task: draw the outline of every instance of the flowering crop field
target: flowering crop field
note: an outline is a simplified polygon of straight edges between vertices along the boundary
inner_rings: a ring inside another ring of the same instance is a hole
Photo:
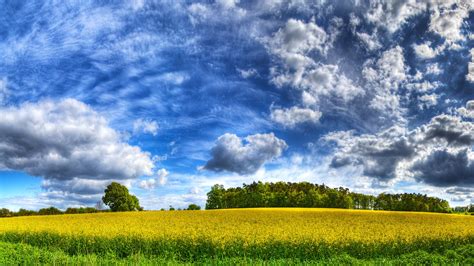
[[[383,257],[391,258],[416,251],[435,252],[443,252],[448,249],[469,245],[471,253],[474,242],[474,216],[445,214],[325,209],[276,208],[274,209],[242,209],[199,211],[163,211],[47,216],[35,216],[0,219],[0,242],[21,243],[37,247],[59,250],[71,255],[113,255],[122,259],[139,254],[150,257],[171,258],[185,261],[214,258],[227,258],[288,259],[316,260],[344,254],[360,259],[371,259]]]

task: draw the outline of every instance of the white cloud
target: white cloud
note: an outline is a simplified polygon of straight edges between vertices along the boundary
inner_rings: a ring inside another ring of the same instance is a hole
[[[369,51],[376,50],[382,48],[382,46],[378,39],[379,39],[379,37],[376,31],[374,33],[370,35],[366,33],[362,32],[362,33],[357,32],[356,35],[360,41],[361,40],[363,42],[367,50],[371,50]]]
[[[150,179],[143,180],[138,183],[138,186],[143,189],[148,189],[148,190],[156,188],[158,185],[162,186],[166,184],[167,182],[167,177],[170,173],[165,169],[163,168],[158,170],[155,174],[153,178],[148,178]]]
[[[439,95],[435,94],[426,94],[419,96],[418,99],[420,102],[419,107],[421,110],[429,108],[437,105],[438,103],[438,101]]]
[[[269,161],[280,156],[287,147],[287,144],[282,140],[277,138],[273,133],[265,134],[260,134],[250,135],[245,138],[243,143],[242,139],[233,134],[226,133],[218,138],[214,146],[211,151],[212,158],[207,162],[203,169],[214,171],[225,171],[234,172],[242,175],[255,173],[268,161]]]
[[[445,48],[441,46],[434,49],[430,47],[431,45],[430,41],[425,43],[419,44],[420,45],[414,44],[413,47],[414,51],[418,58],[423,59],[431,59],[439,55],[441,53],[440,52]]]
[[[398,92],[399,88],[405,83],[408,77],[408,67],[406,67],[402,48],[399,45],[393,48],[384,52],[380,58],[376,61],[368,60],[364,65],[362,73],[374,95],[369,104],[371,108],[380,112],[384,116],[388,116],[390,119],[401,120],[403,111],[400,105],[400,98]]]
[[[142,118],[135,120],[133,124],[133,133],[135,134],[146,133],[156,136],[159,128],[157,121],[150,120],[140,119]]]
[[[240,20],[246,16],[246,10],[238,6],[239,0],[218,0],[213,4],[208,4],[194,3],[188,6],[187,11],[188,11],[188,15],[192,24],[196,25],[200,23],[220,23],[227,22],[230,20]]]
[[[385,28],[392,33],[398,30],[402,25],[406,23],[409,18],[418,14],[424,11],[426,7],[425,3],[417,1],[392,1],[370,1],[369,8],[365,14],[365,18],[370,22],[376,25],[376,26]]]
[[[470,50],[471,58],[471,62],[468,63],[468,72],[466,76],[466,80],[472,83],[474,83],[474,48]]]
[[[474,100],[471,100],[466,103],[466,107],[462,107],[457,109],[457,112],[462,116],[466,118],[469,118],[474,119]]]
[[[163,81],[163,82],[175,85],[180,85],[189,79],[189,75],[187,73],[181,72],[171,72],[163,74],[159,77],[159,80]]]
[[[431,13],[429,29],[444,38],[450,44],[451,44],[457,41],[464,40],[465,36],[461,32],[461,27],[464,20],[469,16],[469,12],[473,6],[467,2],[461,2],[454,5],[455,9],[451,8],[438,6]]]
[[[440,68],[438,63],[428,64],[426,71],[426,74],[438,75],[442,73],[442,70]]]
[[[251,77],[258,76],[258,73],[256,69],[252,68],[246,70],[242,69],[237,69],[237,70],[241,76],[242,78],[246,79]]]
[[[311,51],[318,51],[324,54],[330,46],[328,34],[324,30],[315,23],[310,21],[311,22],[306,23],[300,20],[294,19],[289,19],[284,27],[279,30],[275,34],[269,43],[270,48],[274,54],[278,54],[282,57],[290,56],[292,54],[305,54]]]
[[[291,109],[278,109],[272,110],[271,115],[271,119],[276,122],[284,126],[289,128],[293,128],[297,125],[303,123],[309,123],[314,124],[318,123],[321,116],[321,112],[312,110],[313,109],[294,107],[289,108]]]
[[[30,175],[44,177],[43,187],[52,194],[77,198],[86,193],[86,190],[95,191],[95,186],[103,188],[106,182],[113,180],[118,180],[123,183],[141,176],[151,175],[154,167],[150,154],[142,151],[139,147],[132,146],[122,141],[120,134],[110,127],[104,118],[85,104],[73,99],[66,99],[59,101],[44,101],[36,103],[26,103],[18,107],[8,107],[0,108],[0,168],[12,170],[24,171]]]

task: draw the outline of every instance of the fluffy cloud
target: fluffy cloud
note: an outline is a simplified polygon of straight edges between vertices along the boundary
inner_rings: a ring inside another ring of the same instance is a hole
[[[120,180],[124,182],[145,175],[151,175],[154,165],[149,154],[136,147],[123,142],[119,133],[109,127],[106,119],[83,103],[73,99],[67,99],[60,101],[44,101],[36,103],[26,103],[18,107],[6,107],[0,109],[0,168],[14,170],[23,171],[33,176],[44,177],[43,188],[53,194],[59,194],[71,196],[88,195],[100,192],[110,180]]]
[[[157,171],[154,178],[150,178],[139,182],[138,186],[143,189],[154,189],[156,186],[161,185],[161,186],[165,185],[167,181],[167,177],[169,174],[169,172],[165,169],[161,169]]]
[[[266,40],[266,46],[269,53],[273,55],[279,64],[271,69],[272,78],[272,82],[279,87],[288,86],[306,93],[306,97],[311,96],[316,103],[322,97],[338,97],[345,101],[349,101],[364,93],[362,89],[357,86],[348,78],[341,71],[337,65],[319,63],[315,60],[314,53],[324,56],[331,47],[338,33],[338,29],[341,21],[333,20],[328,33],[322,28],[312,21],[306,23],[299,20],[289,19],[285,26],[280,29],[270,38]]]
[[[284,57],[290,56],[293,54],[306,54],[311,51],[318,51],[321,53],[325,53],[330,45],[329,41],[330,41],[329,35],[325,31],[325,30],[313,22],[306,23],[300,20],[293,19],[289,19],[284,27],[279,30],[270,41],[270,45],[276,54],[280,54]]]
[[[158,131],[158,129],[159,127],[157,122],[152,120],[138,119],[134,121],[133,126],[133,130],[134,134],[145,133],[152,134],[150,135],[156,136]]]
[[[402,112],[400,105],[400,99],[398,93],[399,88],[407,81],[408,77],[407,73],[408,69],[405,65],[403,50],[399,45],[393,48],[384,52],[383,53],[380,58],[375,61],[369,60],[365,63],[362,73],[368,84],[367,84],[372,90],[374,95],[369,104],[371,108],[382,113],[384,116],[388,116],[393,119],[400,119]]]
[[[321,116],[321,112],[315,111],[311,109],[294,107],[289,108],[291,109],[278,109],[272,110],[271,117],[272,120],[286,127],[292,128],[301,123],[311,123],[313,124],[318,123]]]
[[[439,54],[441,50],[440,47],[436,48],[432,48],[430,47],[431,43],[430,42],[426,42],[428,43],[425,43],[417,45],[413,45],[413,48],[418,58],[423,59],[431,59],[435,57]]]
[[[430,19],[430,24],[429,26],[430,30],[436,33],[445,39],[448,43],[452,43],[464,39],[465,37],[461,32],[461,26],[463,22],[469,15],[469,11],[474,7],[466,1],[453,5],[454,9],[449,6],[436,6],[432,12]]]
[[[368,21],[376,25],[376,26],[385,28],[392,33],[396,31],[411,17],[421,13],[425,10],[426,4],[422,2],[414,1],[392,1],[370,1],[369,8],[365,16]]]
[[[282,140],[277,138],[273,133],[267,134],[258,134],[247,136],[244,140],[233,134],[226,133],[218,138],[214,146],[211,150],[212,157],[203,168],[212,171],[224,171],[234,172],[243,175],[254,173],[268,161],[280,156],[287,147],[287,144]]]
[[[271,82],[278,87],[288,87],[294,90],[301,97],[298,104],[290,109],[273,111],[271,116],[272,120],[291,129],[302,122],[317,122],[323,113],[317,106],[322,101],[332,106],[347,103],[360,96],[364,95],[363,89],[353,83],[340,69],[338,65],[332,64],[321,64],[317,58],[325,56],[338,34],[341,23],[337,18],[332,20],[327,32],[312,20],[307,22],[290,18],[286,24],[270,37],[265,39],[265,45],[268,51],[274,58],[277,64],[270,69],[271,75]]]

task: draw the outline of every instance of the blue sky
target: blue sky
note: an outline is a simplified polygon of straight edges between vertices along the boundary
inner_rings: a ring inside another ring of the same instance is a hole
[[[254,181],[309,181],[371,194],[410,192],[424,193],[445,198],[453,205],[465,205],[474,202],[474,68],[474,6],[468,1],[333,1],[254,1],[222,0],[216,1],[118,1],[113,3],[61,1],[22,2],[0,0],[0,205],[14,209],[50,206],[93,206],[100,198],[104,187],[113,180],[128,186],[148,210],[170,206],[183,207],[191,203],[204,204],[209,187],[217,183],[232,187]]]

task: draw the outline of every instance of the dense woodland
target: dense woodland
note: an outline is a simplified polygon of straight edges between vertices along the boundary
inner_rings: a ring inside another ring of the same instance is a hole
[[[245,184],[241,187],[231,188],[226,189],[221,185],[214,185],[211,190],[207,195],[206,209],[244,208],[263,207],[309,207],[332,208],[359,209],[380,210],[403,211],[442,212],[450,212],[451,210],[448,201],[433,197],[429,197],[426,195],[411,193],[397,194],[389,194],[383,193],[377,196],[363,194],[351,192],[346,188],[330,188],[324,185],[319,185],[306,182],[295,183],[285,182],[267,183],[255,182],[250,184]]]

